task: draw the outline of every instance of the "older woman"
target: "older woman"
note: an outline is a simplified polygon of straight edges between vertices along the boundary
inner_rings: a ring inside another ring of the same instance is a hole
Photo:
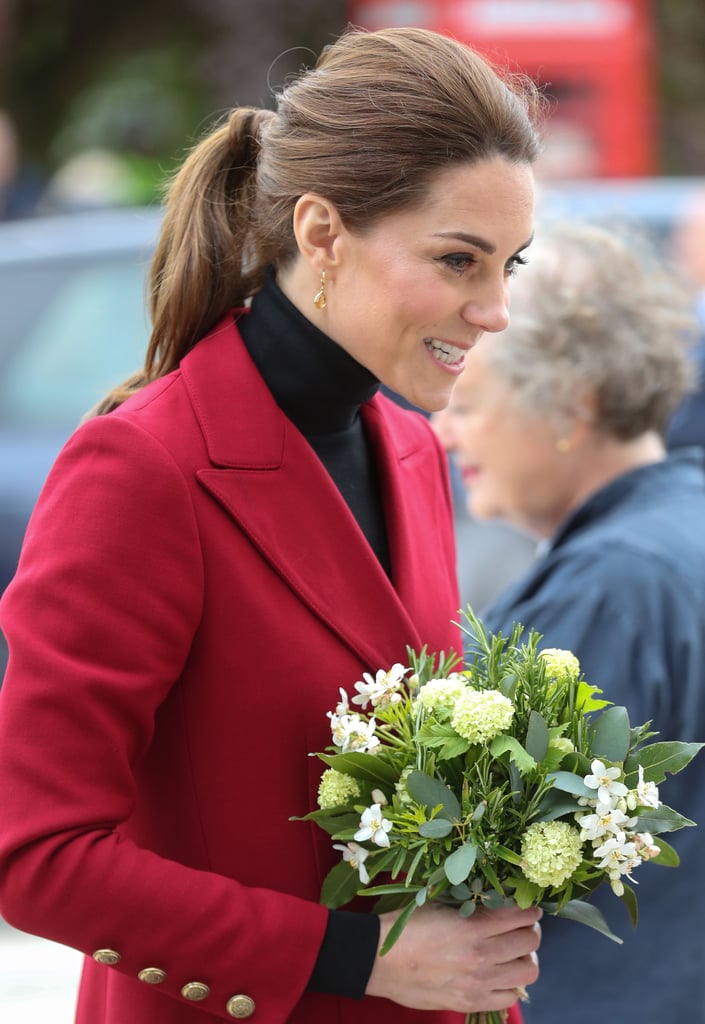
[[[489,628],[506,632],[516,620],[543,633],[543,645],[573,649],[588,680],[601,687],[610,701],[627,705],[633,725],[649,720],[670,739],[702,740],[705,733],[705,487],[701,452],[693,448],[667,454],[662,431],[689,385],[686,345],[688,300],[648,255],[595,227],[573,225],[540,232],[542,240],[513,295],[512,324],[503,334],[483,338],[469,359],[449,408],[434,421],[445,445],[455,453],[476,517],[502,517],[541,540],[540,556],[526,574],[482,613]],[[634,934],[619,902],[610,891],[596,899],[625,943],[621,946],[557,918],[544,921],[541,978],[526,1009],[527,1022],[585,1024],[628,1016],[641,1022],[705,1021],[705,955],[702,941],[705,889],[701,883],[705,841],[702,829],[684,829],[675,841],[683,864],[675,873],[652,865],[639,877],[640,926]],[[705,763],[699,762],[681,779],[667,780],[663,799],[705,824]]]

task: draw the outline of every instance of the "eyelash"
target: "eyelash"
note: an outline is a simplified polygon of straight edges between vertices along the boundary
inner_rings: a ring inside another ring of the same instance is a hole
[[[452,253],[436,258],[449,269],[460,275],[470,266],[474,265],[478,262],[473,255],[466,253]],[[519,266],[525,266],[528,262],[527,258],[520,254],[515,254],[507,263],[505,267],[508,276],[515,276]]]

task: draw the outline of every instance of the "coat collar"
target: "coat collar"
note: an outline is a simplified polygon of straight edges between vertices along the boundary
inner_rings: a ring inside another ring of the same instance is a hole
[[[421,459],[433,462],[435,453],[420,443],[418,432],[404,429],[401,410],[388,408],[388,401],[377,395],[360,410],[380,466],[394,585],[384,572],[343,498],[307,441],[279,409],[252,362],[230,315],[182,361],[182,374],[206,444],[211,466],[198,471],[199,482],[225,509],[282,579],[369,667],[383,667],[404,658],[406,644],[418,649],[423,644],[412,619],[428,598],[428,556],[421,558],[420,545],[430,542],[427,533],[429,516],[414,484]],[[438,466],[426,466],[437,480]]]

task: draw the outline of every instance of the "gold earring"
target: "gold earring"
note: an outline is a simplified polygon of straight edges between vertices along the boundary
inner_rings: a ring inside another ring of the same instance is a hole
[[[571,450],[572,444],[570,438],[566,437],[561,437],[556,442],[556,449],[558,452],[565,453]]]
[[[327,304],[326,294],[325,293],[326,271],[322,269],[319,290],[315,295],[313,299],[313,303],[317,309],[321,310],[325,308]]]

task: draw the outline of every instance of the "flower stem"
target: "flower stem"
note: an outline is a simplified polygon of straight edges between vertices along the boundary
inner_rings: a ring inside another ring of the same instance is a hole
[[[501,1011],[472,1012],[466,1016],[466,1024],[506,1024],[508,1018],[508,1014],[506,1010],[499,1010]]]

